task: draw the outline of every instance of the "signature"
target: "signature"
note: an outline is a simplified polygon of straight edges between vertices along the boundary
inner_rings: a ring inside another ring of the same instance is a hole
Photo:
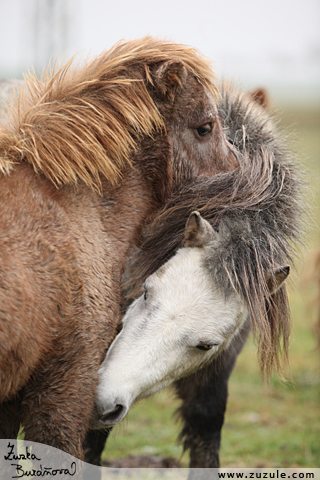
[[[41,464],[39,469],[24,470],[21,465],[17,464],[10,464],[16,467],[16,473],[17,475],[12,477],[12,479],[18,478],[22,478],[25,476],[35,476],[39,477],[44,476],[55,476],[59,474],[63,474],[67,475],[74,476],[76,472],[76,463],[72,462],[70,466],[70,470],[66,468],[54,469],[51,467],[45,467],[43,468]]]
[[[74,476],[76,473],[76,462],[72,462],[70,465],[70,468],[59,468],[47,467],[42,465],[38,468],[25,469],[23,466],[17,463],[11,463],[11,466],[15,467],[16,475],[11,477],[12,479],[19,478],[35,476],[40,477],[48,476],[67,475]],[[12,461],[31,460],[40,462],[41,458],[37,457],[35,453],[29,451],[28,447],[27,445],[25,449],[25,453],[21,453],[17,454],[14,450],[14,445],[9,442],[7,455],[4,455],[4,460],[12,462]]]
[[[4,456],[4,459],[7,460],[36,460],[40,461],[41,459],[35,456],[37,455],[34,454],[29,452],[28,449],[28,445],[26,448],[26,454],[21,453],[18,455],[17,456],[14,452],[14,445],[9,442],[8,447],[9,450],[8,455]]]

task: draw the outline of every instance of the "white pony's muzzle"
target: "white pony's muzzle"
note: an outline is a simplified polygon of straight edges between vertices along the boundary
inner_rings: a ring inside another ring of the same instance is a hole
[[[114,401],[112,400],[102,402],[98,402],[94,416],[91,423],[91,428],[96,429],[101,429],[114,426],[118,423],[125,417],[129,410],[131,405],[127,405],[119,399],[115,399]]]

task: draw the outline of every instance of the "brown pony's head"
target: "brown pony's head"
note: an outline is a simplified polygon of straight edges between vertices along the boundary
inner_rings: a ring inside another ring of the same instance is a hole
[[[213,82],[214,78],[208,63],[194,51],[190,50],[188,57],[183,60],[178,58],[156,65],[153,69],[154,96],[159,109],[163,116],[169,139],[172,146],[172,160],[173,176],[176,183],[186,181],[188,177],[195,177],[201,174],[212,175],[233,170],[239,166],[236,156],[236,152],[227,141],[217,107],[217,98],[219,94]]]
[[[208,60],[191,47],[148,37],[142,39],[119,43],[90,62],[76,69],[70,61],[57,72],[49,72],[40,79],[30,76],[20,94],[17,106],[9,109],[10,120],[0,133],[0,170],[7,174],[16,162],[26,161],[32,165],[37,172],[41,172],[58,187],[81,180],[91,187],[101,190],[101,174],[113,185],[125,174],[126,169],[141,161],[148,169],[146,177],[151,177],[156,173],[153,183],[161,182],[163,176],[167,185],[202,173],[210,175],[235,169],[238,165],[231,146],[226,139],[216,105],[217,89],[214,85],[214,75]]]

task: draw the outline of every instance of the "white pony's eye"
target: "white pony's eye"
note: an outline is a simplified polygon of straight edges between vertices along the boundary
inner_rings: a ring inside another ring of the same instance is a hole
[[[147,298],[147,291],[145,287],[144,288],[144,299],[146,302]]]
[[[199,349],[200,350],[207,351],[213,348],[213,346],[217,346],[219,344],[200,344],[195,347]]]

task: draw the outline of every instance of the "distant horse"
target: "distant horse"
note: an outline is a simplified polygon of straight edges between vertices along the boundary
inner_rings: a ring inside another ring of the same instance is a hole
[[[226,224],[226,218],[220,222],[218,232],[197,212],[193,212],[187,221],[184,237],[184,246],[178,250],[176,254],[154,273],[147,278],[144,284],[144,293],[130,305],[124,317],[122,330],[113,342],[99,371],[100,377],[96,401],[98,417],[97,426],[112,426],[122,420],[135,401],[148,396],[203,367],[229,347],[243,327],[249,315],[249,307],[247,301],[236,288],[237,281],[231,269],[221,268],[221,263],[236,264],[239,249],[246,250],[253,239],[248,219],[239,220],[231,217]],[[289,266],[285,266],[273,272],[265,272],[265,282],[268,289],[266,293],[268,297],[277,291],[289,274]]]
[[[228,380],[251,327],[258,347],[259,364],[263,375],[269,375],[273,368],[281,369],[281,357],[286,360],[290,327],[288,302],[285,284],[270,297],[266,273],[270,274],[285,264],[294,260],[295,246],[301,242],[301,223],[304,213],[302,198],[303,184],[281,134],[276,128],[269,113],[256,102],[253,96],[236,90],[229,86],[221,85],[218,109],[228,141],[234,146],[241,167],[237,170],[210,178],[201,176],[174,186],[165,206],[143,230],[139,249],[134,249],[128,262],[123,277],[125,302],[123,313],[134,297],[139,296],[144,281],[174,255],[183,240],[185,224],[191,211],[197,209],[213,226],[217,226],[223,218],[239,220],[242,224],[249,222],[251,233],[250,237],[233,238],[230,248],[221,259],[221,281],[226,282],[226,271],[235,288],[248,305],[250,321],[245,322],[242,328],[227,349],[200,370],[176,382],[175,387],[182,404],[179,410],[184,424],[181,436],[186,450],[190,450],[190,466],[194,468],[218,467],[221,430],[223,425],[228,393]],[[88,460],[98,464],[105,440],[105,434],[92,431],[89,435],[86,451]]]
[[[148,38],[121,43],[80,68],[72,68],[70,62],[56,73],[48,74],[40,80],[30,77],[21,91],[17,105],[8,108],[8,118],[0,130],[0,391],[0,438],[15,438],[22,423],[26,439],[54,446],[80,458],[84,457],[82,445],[93,412],[98,370],[107,349],[116,335],[121,317],[121,276],[130,251],[139,244],[143,228],[163,207],[177,185],[187,185],[195,178],[235,170],[238,166],[236,152],[226,139],[215,101],[217,93],[210,63],[192,48]]]

